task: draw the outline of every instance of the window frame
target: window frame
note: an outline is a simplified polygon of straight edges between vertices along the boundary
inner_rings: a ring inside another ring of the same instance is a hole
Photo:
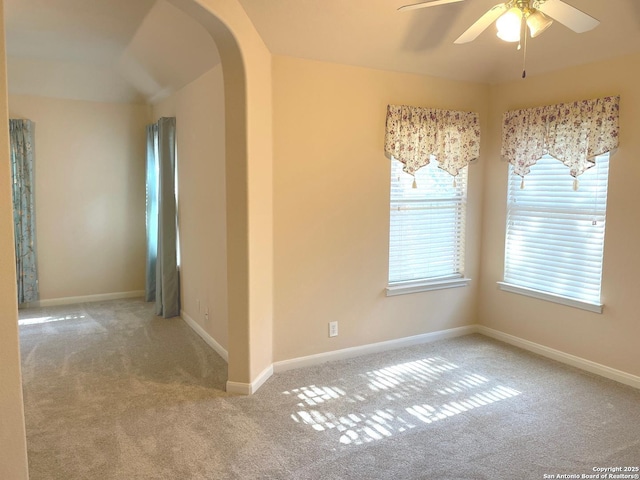
[[[465,277],[464,271],[466,234],[466,217],[468,182],[468,168],[462,177],[456,177],[449,175],[452,184],[464,181],[464,187],[462,195],[451,195],[450,199],[459,203],[462,210],[462,220],[456,221],[456,229],[460,228],[454,240],[459,245],[456,253],[460,267],[458,272],[449,274],[430,277],[416,278],[394,281],[390,281],[392,256],[392,212],[394,203],[402,202],[413,203],[417,200],[394,198],[393,192],[394,180],[394,174],[406,175],[405,182],[413,180],[410,175],[403,172],[400,167],[401,162],[391,156],[390,191],[389,247],[386,296],[393,296],[467,286],[471,280]],[[422,168],[439,168],[436,160],[432,155],[430,164]],[[443,170],[438,170],[439,174],[448,174]],[[433,199],[425,198],[424,202],[433,201]],[[461,228],[457,225],[461,221]],[[437,199],[442,201],[443,197]]]
[[[503,275],[503,280],[496,282],[500,290],[581,309],[600,314],[603,312],[604,304],[602,300],[602,282],[604,266],[604,246],[606,238],[606,220],[608,196],[608,187],[610,160],[610,153],[608,152],[596,157],[596,165],[592,169],[598,168],[598,161],[602,162],[605,156],[608,164],[606,168],[606,176],[603,180],[596,176],[596,182],[603,182],[598,185],[598,189],[604,187],[604,207],[598,215],[602,215],[602,236],[599,272],[599,301],[583,298],[575,297],[545,290],[517,284],[507,280],[507,273],[509,250],[509,229],[511,197],[514,183],[513,167],[509,164],[509,173],[506,199],[505,232]],[[577,208],[572,208],[572,214],[577,218],[585,213]],[[571,189],[572,178],[568,174],[567,168],[567,188]],[[552,159],[560,164],[560,161],[545,154],[544,161]],[[595,195],[594,203],[600,195],[602,201],[602,193],[599,189]],[[524,176],[525,190],[528,176]],[[579,190],[579,178],[576,185]],[[603,174],[595,170],[597,175]],[[569,210],[565,206],[563,209]]]

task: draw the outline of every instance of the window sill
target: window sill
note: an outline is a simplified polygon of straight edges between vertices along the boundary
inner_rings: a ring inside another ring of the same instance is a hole
[[[389,285],[386,289],[386,297],[392,296],[429,291],[467,286],[472,279],[459,277],[461,278],[444,278],[429,280],[422,280],[406,282],[400,282]]]
[[[597,303],[592,303],[541,291],[524,287],[518,286],[504,282],[497,282],[499,289],[505,291],[531,297],[581,309],[600,314],[603,312],[603,304]]]

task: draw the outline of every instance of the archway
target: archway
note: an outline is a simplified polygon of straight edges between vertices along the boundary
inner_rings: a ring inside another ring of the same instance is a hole
[[[272,153],[271,108],[271,56],[239,3],[226,0],[168,0],[202,25],[213,38],[219,50],[223,73],[225,108],[227,243],[229,360],[227,390],[238,393],[251,394],[272,374],[272,294],[273,290],[272,229]]]

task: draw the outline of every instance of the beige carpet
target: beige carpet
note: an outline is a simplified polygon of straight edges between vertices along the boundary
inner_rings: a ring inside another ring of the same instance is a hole
[[[95,304],[21,311],[21,338],[30,479],[127,479],[542,479],[544,474],[593,474],[593,468],[640,465],[640,392],[633,389],[475,335],[274,375],[252,398],[225,394],[226,364],[179,319],[166,320],[155,317],[151,306],[140,301],[116,301]]]

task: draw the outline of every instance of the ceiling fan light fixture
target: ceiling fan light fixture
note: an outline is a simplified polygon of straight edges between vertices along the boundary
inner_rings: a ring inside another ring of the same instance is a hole
[[[553,20],[538,10],[536,10],[528,16],[526,22],[530,32],[532,38],[535,38],[549,28],[553,22]]]
[[[501,40],[508,42],[518,42],[521,37],[521,31],[522,13],[520,9],[514,6],[501,16],[500,16],[496,22],[496,26],[498,30],[497,35]]]

